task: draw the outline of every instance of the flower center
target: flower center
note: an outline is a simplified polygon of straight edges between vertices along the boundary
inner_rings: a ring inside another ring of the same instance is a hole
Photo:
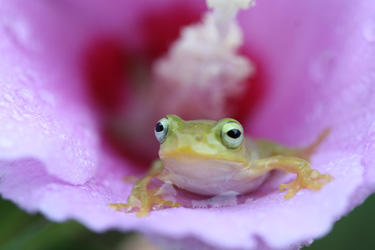
[[[238,49],[243,44],[242,32],[235,19],[237,13],[240,8],[247,8],[250,4],[249,0],[234,1],[208,0],[206,4],[214,10],[206,13],[201,23],[188,26],[183,29],[180,37],[171,47],[166,56],[159,59],[154,65],[153,70],[156,87],[154,91],[159,98],[159,105],[164,112],[179,114],[186,119],[201,118],[219,119],[234,113],[234,107],[226,100],[240,95],[246,88],[246,80],[255,73],[255,67],[249,59],[239,54]]]
[[[185,119],[220,119],[227,116],[239,118],[238,111],[248,111],[249,104],[253,99],[253,93],[258,90],[253,80],[256,72],[254,64],[249,58],[240,54],[239,49],[243,43],[243,36],[242,31],[236,20],[237,13],[241,9],[247,9],[255,3],[251,0],[207,0],[208,7],[212,9],[204,15],[201,22],[185,26],[181,31],[179,37],[170,45],[168,50],[163,56],[156,58],[155,48],[138,51],[121,49],[121,44],[117,43],[106,42],[100,46],[99,50],[94,50],[94,58],[90,58],[89,73],[91,77],[89,81],[93,90],[93,96],[95,100],[99,100],[99,106],[106,108],[101,111],[102,128],[107,138],[120,149],[127,157],[132,156],[147,161],[156,158],[158,143],[154,140],[153,129],[155,122],[167,114],[176,114],[181,116]],[[187,14],[186,8],[180,8],[181,17]],[[172,9],[173,17],[177,18],[176,9]],[[158,29],[154,27],[152,30],[164,30],[169,28]],[[153,34],[153,41],[159,34]],[[167,20],[169,25],[175,21]],[[152,47],[158,45],[153,42]],[[157,40],[163,39],[162,35]]]

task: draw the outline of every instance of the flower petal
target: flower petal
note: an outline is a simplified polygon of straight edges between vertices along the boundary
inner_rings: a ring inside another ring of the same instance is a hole
[[[77,37],[77,41],[68,36],[68,32],[79,33],[84,29],[84,25],[71,29],[73,19],[62,24],[59,10],[39,3],[21,5],[11,1],[3,4],[1,10],[1,27],[0,31],[1,41],[0,52],[2,56],[0,71],[1,78],[0,91],[0,120],[0,145],[1,159],[31,157],[44,161],[48,172],[62,179],[72,183],[83,183],[93,176],[96,170],[97,158],[97,138],[94,125],[82,97],[83,90],[79,83],[79,73],[74,64],[70,65],[72,61],[77,59],[77,53],[81,37]],[[48,15],[46,19],[46,11],[51,11]]]
[[[92,177],[95,173],[100,152],[97,120],[93,115],[93,111],[90,105],[91,100],[87,88],[84,61],[88,48],[105,34],[106,37],[116,37],[121,43],[123,35],[129,37],[133,30],[134,23],[138,20],[134,16],[141,7],[147,10],[145,5],[122,3],[122,6],[104,4],[100,1],[89,1],[85,2],[65,1],[52,2],[42,1],[29,2],[20,0],[3,2],[0,9],[0,52],[1,56],[0,69],[0,159],[8,159],[32,157],[43,162],[48,172],[61,179],[74,184],[82,184]],[[123,41],[128,46],[133,47],[140,41],[136,38]],[[126,16],[121,9],[126,9]]]
[[[286,3],[275,3],[271,1],[261,1],[255,9],[253,15],[242,16],[241,22],[246,25],[245,34],[248,38],[247,49],[255,51],[261,55],[262,61],[260,65],[266,73],[268,92],[257,112],[252,118],[249,128],[256,134],[294,145],[298,143],[305,144],[326,127],[332,127],[332,134],[322,150],[340,150],[362,155],[362,162],[365,168],[367,184],[373,188],[373,168],[370,167],[371,155],[374,151],[374,138],[375,80],[373,62],[375,55],[375,44],[369,35],[375,28],[375,20],[373,16],[375,5],[372,1],[359,1],[354,6],[348,1],[318,1],[308,2],[290,1]],[[265,43],[273,37],[277,39],[273,43]],[[324,9],[333,9],[334,13],[326,13]],[[269,28],[264,30],[264,24]]]
[[[304,190],[287,202],[281,192],[265,187],[250,195],[246,203],[231,207],[204,209],[179,208],[154,211],[148,217],[140,219],[131,214],[115,212],[107,204],[114,202],[124,202],[132,186],[122,181],[123,177],[133,172],[129,166],[98,145],[95,123],[90,112],[77,63],[81,49],[98,30],[92,19],[97,16],[103,24],[99,30],[116,34],[123,28],[125,33],[132,29],[118,24],[122,14],[118,6],[112,8],[89,3],[83,19],[79,19],[82,14],[71,1],[64,1],[57,7],[57,2],[37,2],[16,9],[12,6],[25,1],[8,1],[1,9],[0,47],[2,58],[0,62],[0,148],[0,193],[29,211],[41,211],[51,219],[59,221],[74,218],[96,231],[111,229],[134,230],[176,238],[194,237],[214,246],[235,248],[254,248],[264,245],[271,248],[285,248],[307,242],[328,232],[334,221],[364,199],[375,187],[374,155],[375,147],[375,97],[373,60],[375,56],[374,43],[370,32],[375,25],[372,15],[375,9],[375,3],[369,0],[357,2],[355,6],[348,1],[293,1],[282,3],[263,0],[248,14],[242,16],[247,40],[246,48],[256,55],[264,73],[268,89],[267,95],[255,116],[248,118],[248,128],[255,133],[293,145],[309,143],[323,128],[332,127],[332,135],[311,160],[314,167],[333,176],[334,180],[319,192]],[[335,15],[325,12],[326,7],[335,10]]]
[[[125,198],[130,192],[131,186],[124,183],[122,179],[126,174],[123,170],[109,161],[104,162],[108,167],[101,170],[96,177],[85,184],[77,186],[66,183],[48,175],[40,162],[27,159],[2,165],[0,191],[5,197],[14,201],[29,211],[41,211],[53,220],[62,221],[71,218],[77,219],[95,231],[101,231],[113,228],[124,230],[136,229],[145,233],[156,233],[175,238],[181,238],[190,235],[216,246],[231,247],[254,248],[258,243],[258,236],[272,248],[280,248],[309,240],[328,232],[332,225],[332,219],[345,212],[348,206],[348,199],[363,180],[363,168],[361,168],[359,156],[348,156],[342,153],[323,153],[315,158],[314,163],[335,176],[335,180],[320,192],[302,191],[293,199],[289,201],[284,200],[283,195],[277,191],[273,191],[265,195],[255,193],[245,204],[232,207],[205,209],[195,209],[183,208],[154,211],[146,218],[140,219],[131,214],[116,212],[107,205],[112,202],[123,202]]]

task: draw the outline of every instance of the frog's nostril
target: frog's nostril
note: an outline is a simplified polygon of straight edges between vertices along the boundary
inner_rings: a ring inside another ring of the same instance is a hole
[[[196,135],[195,138],[196,141],[202,141],[203,138],[202,135]]]

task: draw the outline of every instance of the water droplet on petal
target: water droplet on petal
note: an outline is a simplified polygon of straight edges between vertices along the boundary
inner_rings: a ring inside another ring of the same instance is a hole
[[[2,107],[6,108],[10,106],[8,102],[0,101],[0,107]]]
[[[11,103],[15,100],[14,99],[10,94],[6,93],[4,95],[3,93],[3,98],[7,101]]]
[[[23,116],[17,111],[15,109],[12,113],[12,118],[17,121],[22,121],[24,120]]]
[[[32,102],[34,98],[34,96],[33,92],[29,89],[28,89],[24,88],[26,89],[21,89],[17,91],[20,98],[21,98],[28,102]]]

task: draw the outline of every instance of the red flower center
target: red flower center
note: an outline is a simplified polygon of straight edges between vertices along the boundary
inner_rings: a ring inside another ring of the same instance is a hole
[[[147,102],[147,98],[155,98],[156,94],[151,92],[151,67],[155,60],[166,54],[172,43],[177,40],[182,28],[187,25],[200,22],[203,9],[192,8],[186,3],[179,3],[161,11],[155,11],[144,16],[136,30],[145,37],[144,45],[141,50],[137,51],[130,49],[123,43],[116,38],[102,37],[93,42],[88,48],[85,62],[87,78],[87,87],[91,96],[93,106],[97,112],[103,134],[104,141],[108,142],[129,159],[137,161],[143,165],[148,165],[151,160],[155,159],[158,145],[152,134],[153,122],[161,117],[150,117],[150,114],[156,114],[165,115],[166,110],[158,110],[158,105],[141,107],[133,104]],[[231,107],[232,112],[228,115],[241,121],[251,113],[256,107],[264,93],[265,89],[261,67],[248,51],[242,51],[243,55],[250,57],[256,64],[256,74],[246,80],[244,90],[237,96],[228,98],[225,104]],[[135,108],[134,112],[128,111]],[[141,93],[151,93],[145,95]],[[138,100],[144,98],[146,100]]]

